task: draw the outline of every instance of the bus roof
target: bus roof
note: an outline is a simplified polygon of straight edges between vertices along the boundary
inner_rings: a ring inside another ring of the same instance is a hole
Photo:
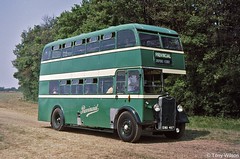
[[[129,23],[131,24],[124,24],[116,26],[110,26],[109,28],[103,29],[100,30],[87,33],[83,33],[79,35],[72,37],[64,39],[60,39],[56,41],[50,43],[45,46],[46,47],[62,44],[63,44],[67,42],[74,41],[81,39],[89,38],[95,36],[102,35],[111,32],[113,32],[121,30],[130,29],[134,29],[143,31],[156,32],[171,35],[178,36],[178,34],[176,31],[169,29],[161,27],[150,25],[134,23]]]

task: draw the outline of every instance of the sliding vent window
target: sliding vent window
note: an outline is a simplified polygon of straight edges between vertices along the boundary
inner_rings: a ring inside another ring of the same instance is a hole
[[[100,43],[100,49],[101,51],[114,49],[115,47],[115,33],[108,33],[103,35],[102,34],[102,39]]]
[[[71,80],[61,80],[60,83],[60,94],[70,94]]]
[[[83,79],[74,79],[72,80],[71,91],[72,94],[77,94],[82,95],[83,93]]]
[[[87,78],[86,80],[85,78],[84,85],[84,94],[92,94],[90,95],[94,94],[97,94],[97,78]]]

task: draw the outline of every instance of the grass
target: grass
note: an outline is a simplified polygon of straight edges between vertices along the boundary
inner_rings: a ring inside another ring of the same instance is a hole
[[[190,123],[188,124],[189,128],[195,128],[212,129],[220,129],[225,130],[240,131],[240,119],[232,119],[222,118],[214,117],[198,116],[194,116],[189,118],[190,119]]]
[[[231,119],[214,117],[198,116],[192,116],[194,117],[189,117],[190,122],[187,126],[187,138],[200,139],[215,140],[220,141],[229,142],[237,144],[240,144],[240,120],[238,119]]]

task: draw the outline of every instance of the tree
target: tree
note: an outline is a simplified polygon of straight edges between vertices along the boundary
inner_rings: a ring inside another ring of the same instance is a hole
[[[44,23],[44,25],[35,25],[34,28],[30,28],[26,31],[23,31],[21,36],[22,40],[20,44],[16,45],[14,52],[17,58],[12,62],[14,67],[16,67],[18,71],[13,76],[19,80],[19,84],[26,100],[31,100],[36,101],[38,96],[38,82],[40,67],[41,55],[44,45],[53,40],[51,25],[53,24],[54,19],[51,20],[47,19],[49,20]]]

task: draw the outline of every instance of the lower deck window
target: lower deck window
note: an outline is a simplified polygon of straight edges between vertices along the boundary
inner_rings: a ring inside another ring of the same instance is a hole
[[[50,81],[49,84],[49,94],[59,94],[59,81],[57,80],[53,81]]]
[[[112,94],[113,92],[113,78],[111,77],[101,77],[103,78],[99,78],[98,91],[99,94]]]

